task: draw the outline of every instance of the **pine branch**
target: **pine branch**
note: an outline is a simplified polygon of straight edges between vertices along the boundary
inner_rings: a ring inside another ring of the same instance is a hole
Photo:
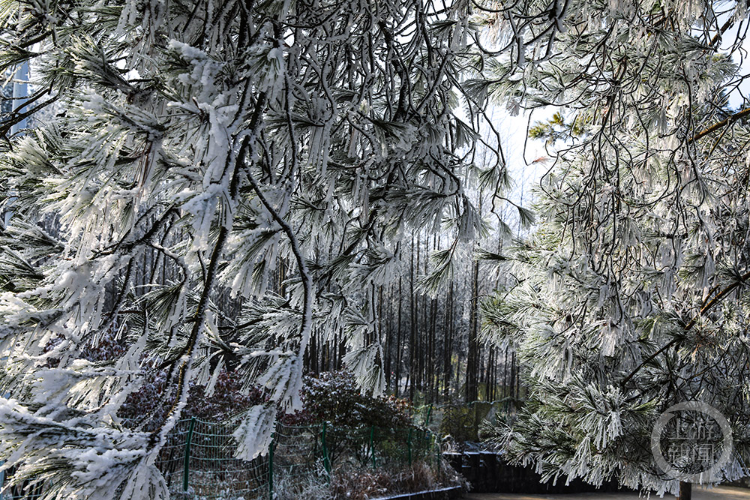
[[[692,318],[686,325],[684,329],[685,333],[691,330],[702,316],[716,305],[731,292],[750,278],[750,271],[739,278],[739,279],[725,288],[719,293],[711,299],[706,301],[697,315]],[[679,344],[685,339],[682,337],[676,337],[646,359],[637,367],[621,382],[622,388],[645,366],[671,347]]]
[[[177,388],[174,402],[168,411],[163,425],[151,435],[152,445],[156,443],[157,438],[164,440],[169,429],[165,426],[179,410],[179,404],[185,397],[188,389],[187,374],[192,363],[195,349],[203,324],[205,314],[216,276],[219,263],[229,232],[229,225],[222,225],[210,259],[200,300],[193,318],[194,323],[189,338],[181,356],[185,358],[179,368]],[[239,190],[239,174],[247,156],[248,149],[252,149],[252,143],[255,139],[260,128],[262,111],[266,103],[266,94],[262,92],[258,98],[250,126],[251,135],[246,136],[242,143],[236,159],[230,183],[230,196],[232,201],[236,200]],[[253,157],[252,153],[248,156]]]
[[[12,112],[11,117],[2,122],[2,126],[0,126],[0,137],[7,139],[7,136],[13,126],[19,123],[58,100],[59,94],[50,98],[44,102],[24,112],[18,112],[16,111]],[[28,106],[31,102],[28,101],[16,109],[19,109]],[[45,94],[43,93],[36,97],[35,100]]]
[[[725,32],[729,29],[734,25],[734,18],[730,17],[719,30],[710,41],[709,46],[715,48],[716,44],[720,41]]]
[[[192,363],[194,352],[199,335],[203,326],[203,322],[216,275],[216,272],[229,231],[226,227],[222,226],[210,259],[203,290],[200,300],[193,317],[193,325],[190,336],[181,357],[185,358],[179,368],[178,375],[178,381],[175,399],[166,416],[165,423],[176,413],[179,405],[187,391],[187,373]],[[163,426],[152,434],[152,444],[158,436],[167,435]],[[232,184],[234,184],[237,175],[233,175]],[[180,359],[175,356],[175,360]]]
[[[750,107],[734,114],[723,120],[705,129],[691,137],[688,141],[688,144],[691,144],[696,141],[726,126],[731,124],[740,119],[746,116],[750,115]]]
[[[297,378],[301,379],[303,368],[303,359],[309,340],[312,328],[312,282],[306,262],[300,248],[298,240],[293,229],[288,222],[283,219],[266,198],[256,180],[253,176],[249,169],[245,169],[245,173],[250,183],[264,207],[268,210],[274,220],[280,225],[290,242],[291,248],[297,262],[303,289],[304,298],[302,323],[300,327],[300,332],[301,338],[296,360]]]

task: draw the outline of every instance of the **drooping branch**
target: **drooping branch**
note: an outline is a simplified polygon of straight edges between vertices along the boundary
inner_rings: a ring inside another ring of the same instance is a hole
[[[203,326],[203,322],[216,276],[220,259],[230,231],[231,224],[226,224],[221,226],[217,240],[211,255],[200,300],[193,318],[194,322],[188,342],[183,351],[183,360],[179,368],[176,394],[173,403],[168,412],[164,424],[152,436],[152,445],[158,437],[163,440],[170,429],[168,424],[179,410],[180,402],[184,400],[188,391],[187,376],[193,360],[195,348]],[[236,201],[239,191],[240,170],[244,164],[248,153],[257,137],[262,122],[261,117],[263,109],[266,104],[266,93],[260,93],[250,124],[250,134],[244,138],[236,157],[229,188],[230,200]],[[252,157],[252,151],[249,156]]]
[[[274,208],[263,193],[258,183],[249,170],[245,168],[245,173],[252,187],[262,204],[280,226],[290,242],[291,248],[297,262],[299,272],[303,288],[303,314],[302,323],[300,327],[300,344],[295,363],[295,373],[292,375],[301,380],[303,369],[303,359],[310,337],[312,329],[312,304],[313,300],[312,281],[296,235],[292,227]]]
[[[696,315],[685,325],[684,332],[690,331],[697,323],[702,316],[716,305],[736,288],[750,279],[750,271],[740,277],[740,279],[729,285],[712,298],[707,300],[697,315]],[[626,377],[620,382],[623,387],[645,366],[651,362],[671,347],[679,344],[684,340],[681,336],[673,339],[647,358]]]
[[[688,144],[691,144],[696,141],[720,129],[737,121],[746,116],[750,115],[750,107],[734,114],[723,120],[709,127],[694,135],[688,140]]]

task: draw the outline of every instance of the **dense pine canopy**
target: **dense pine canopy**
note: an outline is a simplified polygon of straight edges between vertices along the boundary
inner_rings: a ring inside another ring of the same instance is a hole
[[[0,401],[0,457],[18,468],[13,480],[45,481],[45,498],[146,498],[168,498],[167,486],[152,462],[187,403],[190,385],[202,385],[209,396],[225,368],[239,372],[247,391],[263,388],[265,401],[250,408],[235,435],[238,457],[251,458],[267,450],[278,411],[299,409],[301,380],[316,340],[345,345],[343,360],[365,392],[393,391],[391,345],[382,327],[397,308],[401,335],[401,278],[424,236],[434,253],[419,282],[411,276],[410,355],[419,343],[414,297],[424,293],[424,321],[434,332],[424,343],[435,352],[436,300],[467,302],[466,398],[477,398],[479,341],[515,348],[530,395],[517,420],[490,433],[514,457],[553,477],[562,474],[599,484],[612,476],[631,487],[674,491],[677,483],[656,469],[647,443],[656,417],[676,401],[704,400],[731,417],[737,447],[725,476],[738,477],[747,457],[748,339],[748,181],[750,177],[742,59],[749,14],[745,2],[530,0],[159,1],[79,2],[0,2],[0,64],[8,77],[28,61],[33,93],[3,115],[0,196],[5,223],[0,229],[0,390],[11,398]],[[560,113],[531,129],[532,137],[546,139],[552,163],[537,187],[535,228],[509,247],[509,221],[531,225],[535,215],[509,198],[511,166],[502,148],[503,132],[489,116],[495,104],[515,114],[524,109],[555,108]],[[154,432],[126,426],[117,412],[154,371],[163,372],[168,409]],[[448,352],[442,377],[423,362],[407,376],[430,378],[429,391],[449,383],[453,360]],[[499,274],[483,273],[471,258],[499,265]],[[457,272],[471,275],[463,289],[453,289]],[[479,283],[500,289],[483,301]],[[112,341],[117,346],[101,357],[91,352]],[[35,125],[19,134],[11,131],[26,118]],[[398,282],[398,308],[391,302]]]

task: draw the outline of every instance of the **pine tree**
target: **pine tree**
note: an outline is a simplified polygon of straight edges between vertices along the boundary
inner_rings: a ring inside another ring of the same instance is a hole
[[[748,142],[747,108],[729,106],[729,96],[747,75],[731,58],[743,42],[742,30],[730,41],[729,28],[748,19],[746,3],[726,4],[719,2],[553,2],[545,12],[537,2],[523,2],[493,15],[512,26],[505,58],[495,69],[497,79],[478,79],[472,85],[478,96],[491,96],[532,108],[543,105],[559,105],[562,112],[531,130],[534,136],[546,139],[555,163],[544,176],[537,194],[538,228],[509,254],[507,268],[515,279],[483,305],[486,331],[501,345],[515,345],[530,396],[515,420],[489,431],[517,463],[532,464],[548,479],[579,478],[598,485],[612,478],[629,487],[677,494],[681,484],[656,466],[649,441],[658,415],[677,402],[698,401],[713,405],[729,419],[734,434],[734,452],[720,474],[729,480],[744,475],[748,456],[747,438],[750,356],[747,325],[750,258],[748,251]]]
[[[471,44],[478,37],[467,2],[395,1],[141,1],[103,2],[80,0],[73,2],[1,2],[0,68],[5,72],[29,62],[33,92],[24,107],[11,109],[0,124],[5,148],[0,162],[0,201],[11,216],[0,235],[0,348],[4,361],[0,390],[12,398],[0,401],[0,458],[16,468],[13,481],[45,482],[44,498],[146,498],[168,498],[167,488],[153,461],[184,407],[191,384],[203,385],[208,396],[225,366],[242,373],[246,391],[261,385],[269,402],[251,408],[236,433],[239,458],[251,458],[265,451],[273,432],[277,408],[298,409],[305,353],[313,333],[336,347],[333,355],[344,361],[367,391],[380,392],[385,387],[375,291],[401,273],[402,236],[415,230],[442,231],[455,241],[467,241],[486,227],[463,186],[486,112],[464,89],[464,72],[482,70]],[[148,370],[166,371],[165,395],[170,408],[154,433],[130,428],[117,415],[126,398],[143,385]],[[106,338],[115,338],[123,351],[106,360],[92,360],[88,353]],[[11,135],[11,127],[46,109],[53,111],[23,135]],[[508,172],[496,148],[487,170],[500,179]],[[443,272],[458,255],[452,251],[442,256]]]

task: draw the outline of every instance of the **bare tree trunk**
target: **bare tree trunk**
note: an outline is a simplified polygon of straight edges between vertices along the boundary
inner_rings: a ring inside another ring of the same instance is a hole
[[[418,338],[419,347],[418,351],[419,355],[418,371],[419,375],[419,382],[418,386],[425,396],[426,400],[429,389],[429,383],[427,369],[428,357],[430,350],[430,346],[429,342],[430,336],[430,311],[428,307],[428,298],[427,294],[422,294],[422,307],[421,305],[422,315],[421,326],[419,330],[421,333]],[[424,266],[423,272],[426,277],[429,272],[428,268],[430,247],[430,240],[428,235],[425,244],[425,250],[422,255],[422,259]]]
[[[402,351],[402,328],[401,324],[402,320],[402,278],[399,276],[398,295],[398,306],[396,332],[396,356],[395,379],[396,379],[394,395],[397,397],[399,396],[399,389],[401,377]]]
[[[692,500],[692,483],[680,481],[679,488],[679,496],[677,500]]]
[[[487,362],[485,372],[485,377],[486,395],[487,401],[493,401],[492,378],[492,371],[494,351],[494,346],[490,346],[487,355]]]
[[[478,302],[478,262],[474,262],[473,278],[470,319],[468,343],[466,386],[466,402],[476,401],[478,395],[478,365],[479,357],[477,332],[478,314],[477,310]]]
[[[511,354],[510,382],[510,394],[512,402],[513,408],[517,407],[516,406],[515,401],[516,373],[516,363],[515,365],[516,358],[514,350]]]
[[[313,370],[315,377],[319,376],[320,370],[320,351],[321,337],[319,332],[314,335],[315,347],[315,355],[313,358],[314,361]]]
[[[424,329],[426,326],[426,322],[424,318],[426,307],[424,296],[420,294],[421,297],[414,297],[417,305],[415,324],[416,328],[415,340],[416,364],[414,374],[414,378],[415,388],[420,391],[423,391],[424,340]],[[420,270],[420,266],[422,262],[427,260],[421,252],[421,234],[418,234],[417,241],[417,251],[416,272],[415,279],[418,280]]]
[[[517,360],[515,364],[516,365],[515,370],[515,397],[516,401],[520,401],[520,392],[521,388],[520,379],[520,365]]]
[[[444,399],[448,399],[450,390],[450,386],[452,375],[451,370],[453,335],[453,291],[454,285],[451,281],[445,305],[445,323],[443,349],[443,395]]]
[[[408,373],[409,385],[409,399],[414,401],[414,374],[416,366],[415,359],[417,319],[414,286],[415,275],[414,258],[415,246],[414,233],[412,233],[412,247],[410,273],[410,322],[411,326],[410,330],[409,349],[409,369]],[[418,265],[418,256],[417,258],[417,267]],[[418,246],[416,250],[418,253]]]
[[[508,385],[508,348],[506,345],[505,351],[503,367],[503,382],[502,397],[505,398],[506,396],[506,392]]]
[[[338,370],[338,357],[339,335],[338,329],[334,335],[334,342],[332,347],[331,358],[331,366],[330,371],[334,371]]]
[[[433,389],[433,401],[437,402],[438,394],[437,396],[439,376],[439,361],[438,338],[437,332],[438,324],[438,319],[439,299],[434,299],[434,306],[432,336],[431,368],[431,382]]]
[[[429,338],[428,345],[426,366],[428,399],[430,403],[434,403],[434,395],[433,393],[435,385],[434,381],[435,375],[434,364],[435,366],[435,348],[437,313],[436,299],[431,299],[430,312]]]
[[[386,390],[389,391],[391,386],[392,358],[392,321],[393,313],[392,308],[393,286],[391,283],[388,290],[387,299],[387,310],[385,340],[384,352],[385,358],[385,370]]]
[[[341,340],[338,347],[338,351],[337,370],[341,370],[343,368],[344,364],[343,360],[346,354],[346,343],[345,336],[341,334]]]
[[[314,332],[312,332],[309,345],[307,350],[303,356],[303,360],[304,372],[307,373],[314,372],[313,367],[314,362],[314,358],[316,355],[315,344],[316,336]]]

